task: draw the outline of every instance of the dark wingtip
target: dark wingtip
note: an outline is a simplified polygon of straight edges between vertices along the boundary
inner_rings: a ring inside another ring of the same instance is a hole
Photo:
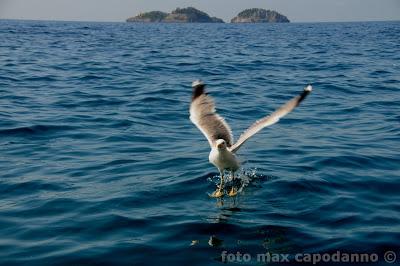
[[[195,87],[193,87],[192,101],[194,100],[201,95],[205,93],[205,85],[199,85]]]
[[[201,95],[205,93],[205,85],[202,81],[198,80],[199,81],[194,81],[192,85],[193,88],[192,101],[194,100]]]
[[[305,88],[304,88],[303,92],[302,92],[298,101],[298,104],[297,105],[301,103],[299,102],[301,102],[310,94],[312,90],[312,86],[310,85],[309,85]]]

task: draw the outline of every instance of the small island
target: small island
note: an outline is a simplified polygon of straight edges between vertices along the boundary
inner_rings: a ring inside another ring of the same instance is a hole
[[[252,9],[247,9],[241,12],[235,17],[231,20],[231,23],[290,23],[289,19],[285,16],[275,11],[267,10],[259,8],[250,8]]]
[[[215,17],[211,17],[206,13],[195,8],[191,7],[185,8],[178,8],[171,12],[172,13],[167,13],[159,11],[153,11],[140,14],[134,17],[129,18],[125,21],[130,22],[155,23],[224,23],[223,20]]]
[[[161,11],[152,11],[150,12],[142,13],[134,17],[129,18],[125,21],[130,22],[144,22],[149,23],[153,22],[154,23],[158,22],[162,22],[168,15],[169,14]]]

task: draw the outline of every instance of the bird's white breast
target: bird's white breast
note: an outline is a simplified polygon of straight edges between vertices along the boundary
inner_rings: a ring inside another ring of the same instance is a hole
[[[226,169],[234,171],[236,171],[240,166],[239,162],[235,155],[229,151],[225,149],[226,150],[220,150],[216,148],[213,148],[210,153],[209,156],[209,161],[214,165],[221,171],[225,170]]]

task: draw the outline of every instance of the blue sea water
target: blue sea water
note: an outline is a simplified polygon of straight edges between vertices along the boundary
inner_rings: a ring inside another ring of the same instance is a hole
[[[0,20],[0,265],[182,265],[222,265],[222,252],[248,254],[253,259],[245,264],[259,265],[255,255],[269,252],[273,254],[290,254],[291,263],[296,253],[376,253],[379,257],[377,264],[385,265],[384,252],[393,251],[400,255],[400,22],[273,24],[246,25],[216,24],[144,24],[20,21]],[[237,197],[219,200],[208,197],[218,182],[218,171],[208,162],[209,144],[188,117],[192,81],[199,78],[207,83],[209,92],[216,100],[218,112],[226,118],[236,137],[257,119],[271,112],[311,83],[315,90],[297,109],[275,125],[262,131],[246,143],[238,153],[243,165],[240,176],[245,185]]]

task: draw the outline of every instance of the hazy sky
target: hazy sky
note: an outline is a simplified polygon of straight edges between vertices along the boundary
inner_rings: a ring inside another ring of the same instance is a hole
[[[62,20],[101,21],[123,21],[128,17],[133,16],[141,12],[155,10],[170,11],[178,7],[192,6],[204,11],[211,15],[216,16],[228,21],[240,11],[246,8],[257,7],[275,10],[287,16],[292,22],[337,21],[395,20],[400,20],[400,0],[0,0],[0,19],[29,19]]]

